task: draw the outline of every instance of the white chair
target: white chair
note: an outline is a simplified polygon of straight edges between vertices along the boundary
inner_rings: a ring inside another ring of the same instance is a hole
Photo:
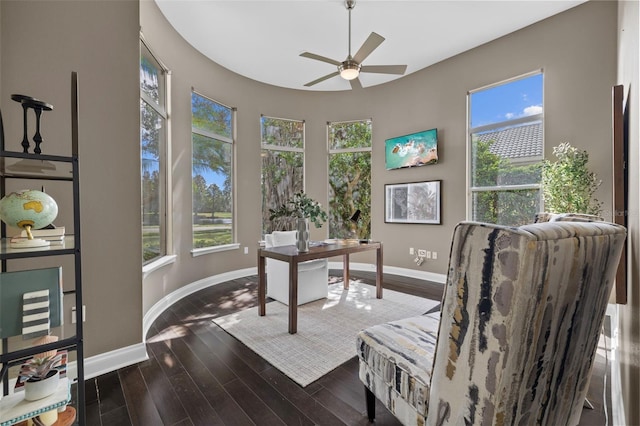
[[[327,297],[328,293],[328,263],[327,259],[317,259],[298,264],[298,306],[313,301]],[[289,305],[289,267],[288,263],[273,259],[267,258],[266,260],[267,296],[280,302],[286,305]],[[271,234],[265,235],[265,248],[296,244],[296,231],[275,231]]]

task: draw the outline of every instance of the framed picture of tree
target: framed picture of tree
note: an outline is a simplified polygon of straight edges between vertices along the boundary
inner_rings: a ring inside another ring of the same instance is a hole
[[[390,184],[385,184],[385,223],[391,223],[434,224],[441,224],[441,180],[435,180],[429,181],[410,183]]]

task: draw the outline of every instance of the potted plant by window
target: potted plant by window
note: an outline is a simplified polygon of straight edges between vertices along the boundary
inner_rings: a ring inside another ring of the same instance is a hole
[[[552,213],[582,213],[594,215],[600,215],[603,204],[593,197],[601,182],[594,173],[587,168],[588,156],[587,151],[578,149],[565,142],[553,148],[553,153],[558,160],[554,162],[544,160],[542,167],[542,188],[545,211]]]
[[[41,356],[36,356],[25,363],[21,368],[20,375],[28,378],[25,383],[25,400],[32,401],[44,398],[54,393],[58,387],[59,379],[59,371],[57,368],[61,361],[62,355],[60,354],[51,355],[47,354],[41,354]]]
[[[276,209],[270,209],[270,220],[286,217],[296,220],[297,242],[296,246],[298,251],[305,252],[309,250],[309,221],[313,222],[316,228],[320,228],[323,223],[327,221],[328,217],[327,213],[323,210],[321,204],[311,198],[301,190]]]

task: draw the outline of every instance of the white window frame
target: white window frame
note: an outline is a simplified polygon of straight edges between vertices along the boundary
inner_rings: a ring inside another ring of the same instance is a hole
[[[158,57],[140,33],[140,56],[148,54],[159,66],[159,70],[164,76],[164,107],[152,99],[139,87],[140,99],[153,108],[165,121],[163,142],[160,148],[160,180],[162,184],[160,205],[160,227],[161,249],[163,248],[161,255],[142,265],[143,277],[164,266],[175,262],[176,257],[173,253],[172,211],[169,207],[172,202],[172,177],[170,164],[171,154],[171,72],[168,68]]]
[[[306,184],[306,156],[305,152],[306,144],[306,124],[305,120],[287,118],[275,117],[261,114],[260,119],[260,136],[261,150],[301,153],[303,158],[303,167],[302,174],[303,190],[305,190]],[[276,145],[265,143],[265,140],[263,132],[262,119],[265,118],[276,120],[288,121],[302,123],[302,147],[295,147]],[[262,164],[261,166],[261,175],[262,173]],[[265,231],[262,228],[261,233]],[[262,184],[262,178],[261,180],[261,186]]]
[[[474,220],[473,215],[473,197],[475,193],[494,191],[504,191],[536,189],[540,191],[540,207],[543,208],[542,191],[541,183],[535,184],[511,185],[481,186],[472,186],[472,180],[473,176],[472,171],[473,154],[472,145],[472,135],[478,133],[494,130],[525,123],[532,123],[537,121],[541,121],[544,130],[544,72],[540,69],[472,90],[467,93],[467,163],[466,168],[467,176],[466,183],[467,181],[466,216],[467,220]],[[541,73],[543,80],[542,92],[543,100],[543,113],[503,121],[486,125],[471,127],[471,97],[474,93],[500,86],[533,76]],[[531,157],[532,161],[542,161],[544,158],[544,131],[542,145],[543,155],[539,156]]]
[[[371,166],[373,170],[373,157],[372,153],[373,139],[373,121],[371,117],[366,119],[334,121],[328,121],[326,127],[327,135],[326,139],[327,143],[327,177],[330,178],[330,159],[333,154],[351,153],[368,152],[370,155]],[[360,123],[363,122],[369,122],[371,127],[371,138],[369,147],[351,148],[345,148],[333,149],[330,147],[331,141],[330,143],[331,126],[336,124],[355,123]],[[330,185],[327,180],[327,205],[328,209],[331,203],[330,194]],[[327,235],[329,235],[330,230],[330,226],[327,226]],[[373,184],[371,190],[373,192]],[[371,206],[369,206],[370,210]]]
[[[191,234],[192,247],[190,251],[192,257],[196,257],[207,254],[239,249],[240,245],[237,241],[237,219],[236,196],[237,179],[236,170],[236,154],[237,116],[237,109],[220,102],[204,94],[192,87],[191,94],[195,94],[230,110],[231,114],[231,138],[191,126],[191,132],[205,137],[221,141],[231,145],[231,194],[232,216],[232,242],[228,244],[198,248],[193,248],[193,220],[191,224]],[[193,191],[191,191],[191,210],[193,214]],[[193,151],[191,157],[191,170],[193,170]],[[191,113],[191,123],[193,123],[193,117]],[[191,145],[193,149],[193,137]]]

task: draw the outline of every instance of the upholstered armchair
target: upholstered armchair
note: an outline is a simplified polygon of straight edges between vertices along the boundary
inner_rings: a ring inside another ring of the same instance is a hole
[[[309,302],[327,297],[328,293],[328,263],[327,259],[317,259],[298,264],[298,306]],[[279,301],[287,305],[289,304],[289,267],[288,263],[273,259],[267,257],[266,262],[267,284],[267,296]],[[265,248],[296,244],[296,231],[275,231],[271,234],[265,235]]]
[[[600,331],[626,232],[623,227],[601,221],[591,222],[552,221],[515,228],[468,222],[459,223],[454,231],[445,290],[440,317],[425,315],[370,327],[358,334],[359,375],[366,387],[368,419],[374,420],[376,397],[405,425],[507,425],[574,425],[578,423],[586,395]]]

